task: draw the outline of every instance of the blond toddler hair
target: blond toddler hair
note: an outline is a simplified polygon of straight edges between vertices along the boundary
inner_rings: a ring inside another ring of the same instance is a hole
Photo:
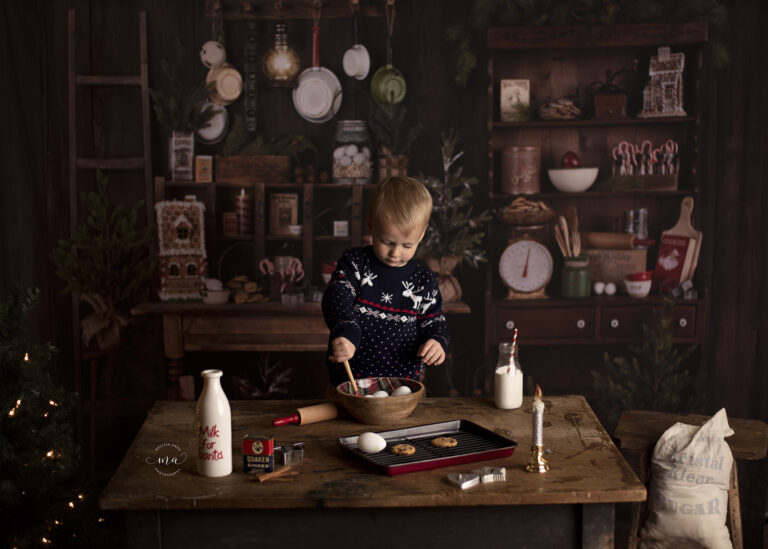
[[[432,210],[432,197],[424,185],[415,178],[395,176],[381,180],[372,191],[367,220],[369,227],[373,227],[382,222],[390,223],[402,230],[408,231],[418,228],[427,228]]]

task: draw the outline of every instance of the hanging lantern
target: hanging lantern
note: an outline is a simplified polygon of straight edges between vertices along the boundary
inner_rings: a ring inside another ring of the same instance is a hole
[[[286,25],[281,22],[277,22],[274,28],[274,41],[273,45],[265,54],[263,60],[263,68],[264,72],[269,79],[272,86],[281,86],[292,87],[295,83],[295,79],[301,68],[299,57],[293,48],[288,45],[288,40],[286,30]]]

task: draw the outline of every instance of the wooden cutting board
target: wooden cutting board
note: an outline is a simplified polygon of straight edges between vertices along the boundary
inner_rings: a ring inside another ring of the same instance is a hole
[[[679,284],[693,277],[698,260],[702,238],[702,233],[693,228],[691,222],[694,201],[692,197],[684,197],[681,203],[680,217],[675,225],[671,228],[662,232],[661,240],[659,246],[659,253],[653,274],[654,288],[663,285],[666,290],[671,289],[672,277]]]

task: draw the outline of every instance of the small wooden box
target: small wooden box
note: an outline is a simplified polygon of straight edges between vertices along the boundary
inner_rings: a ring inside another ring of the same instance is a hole
[[[216,155],[216,181],[230,183],[262,183],[289,182],[291,173],[291,157],[286,155],[235,156],[220,156]]]
[[[646,271],[647,249],[582,249],[582,255],[589,257],[589,269],[592,283],[599,281],[605,283],[612,282],[620,287],[627,274],[634,272]]]
[[[626,109],[627,96],[623,93],[609,93],[607,94],[596,94],[593,96],[594,102],[594,119],[623,119],[627,118]]]
[[[202,183],[209,183],[213,181],[213,157],[209,155],[199,155],[195,157],[195,181]]]
[[[289,226],[298,224],[298,193],[275,193],[270,195],[269,226],[269,234],[278,236],[291,235]]]

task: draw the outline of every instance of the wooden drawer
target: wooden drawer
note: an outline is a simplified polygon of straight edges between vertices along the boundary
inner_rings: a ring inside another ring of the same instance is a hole
[[[602,311],[600,333],[602,338],[627,338],[640,339],[643,335],[643,324],[650,324],[653,320],[653,306],[617,306],[615,307],[604,307]],[[671,329],[673,337],[683,338],[694,337],[696,333],[696,306],[676,306],[673,312],[673,319]]]
[[[515,328],[525,335],[525,339],[572,339],[591,338],[595,335],[594,320],[594,309],[590,307],[576,307],[572,308],[534,308],[496,309],[496,336],[499,341],[511,340]]]

